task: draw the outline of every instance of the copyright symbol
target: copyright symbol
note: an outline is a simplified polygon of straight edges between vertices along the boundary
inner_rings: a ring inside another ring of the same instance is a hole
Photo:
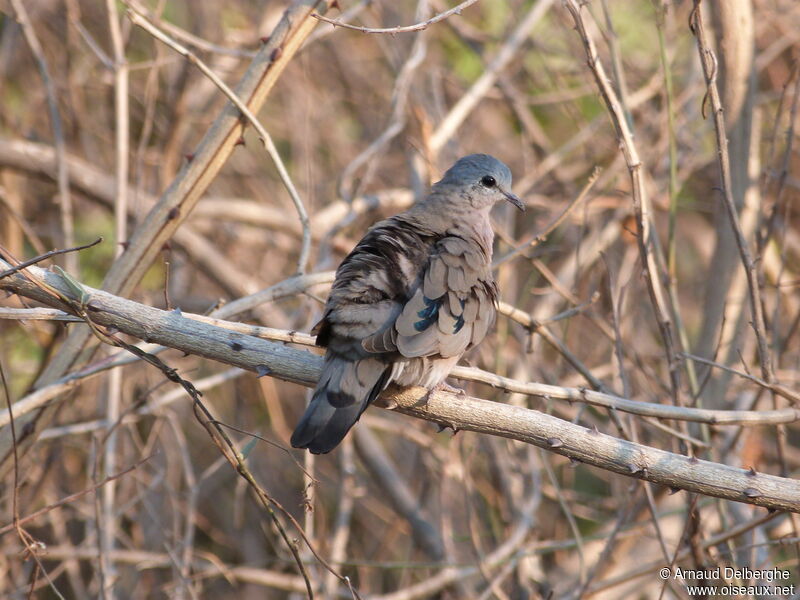
[[[670,568],[666,567],[659,569],[659,577],[663,580],[665,580],[669,579],[672,573]]]

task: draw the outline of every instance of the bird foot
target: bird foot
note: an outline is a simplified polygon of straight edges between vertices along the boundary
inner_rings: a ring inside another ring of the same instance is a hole
[[[455,387],[448,384],[444,381],[442,381],[433,388],[433,390],[447,392],[459,395],[460,396],[465,396],[467,395],[465,390],[461,388]]]
[[[437,433],[441,433],[447,429],[452,429],[452,435],[454,436],[460,431],[455,425],[449,424],[437,423]]]

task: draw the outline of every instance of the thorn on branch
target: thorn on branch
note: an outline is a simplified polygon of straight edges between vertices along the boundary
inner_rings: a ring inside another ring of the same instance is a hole
[[[699,2],[696,2],[693,8],[690,12],[688,18],[688,26],[693,35],[697,34],[696,28],[697,18],[697,12],[700,8],[699,7]]]
[[[454,424],[450,423],[436,423],[437,427],[437,433],[441,433],[446,429],[451,429],[454,436],[460,431]]]
[[[762,493],[758,490],[754,488],[750,487],[743,489],[743,494],[747,497],[753,499],[751,498],[756,498],[762,496]]]

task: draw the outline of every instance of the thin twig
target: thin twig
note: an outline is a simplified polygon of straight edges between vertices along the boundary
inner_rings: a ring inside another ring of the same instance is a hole
[[[597,53],[595,45],[586,28],[579,4],[576,0],[565,0],[565,5],[572,16],[586,53],[588,65],[614,126],[630,175],[634,211],[636,216],[638,231],[636,237],[649,293],[663,342],[669,369],[673,404],[680,404],[680,389],[679,364],[677,360],[672,321],[657,262],[654,256],[656,249],[652,227],[652,207],[646,192],[644,177],[644,166],[639,156],[625,112],[616,93],[612,87]]]
[[[524,382],[472,367],[457,366],[451,373],[453,377],[465,380],[481,382],[496,388],[515,393],[519,393],[549,399],[583,403],[647,417],[721,425],[759,425],[795,422],[800,419],[800,409],[788,408],[765,411],[723,410],[703,409],[633,400],[594,390],[556,386],[535,382]],[[800,400],[800,394],[785,388],[777,388],[776,393]],[[760,383],[755,377],[753,382]]]
[[[718,164],[720,171],[720,181],[723,203],[729,217],[747,279],[752,320],[751,324],[756,336],[759,360],[763,379],[770,384],[774,381],[774,372],[766,334],[766,327],[756,264],[752,257],[747,240],[744,236],[733,196],[726,129],[721,100],[716,81],[717,75],[717,62],[706,36],[701,7],[701,0],[694,0],[694,6],[690,16],[690,24],[697,40],[697,46],[707,86],[707,97],[711,105],[718,152]]]
[[[29,320],[46,321],[81,322],[81,319],[58,309],[42,308],[12,308],[0,307],[0,319],[25,321]]]
[[[719,533],[704,540],[700,545],[703,550],[707,550],[723,544],[755,528],[771,521],[779,517],[781,513],[770,513],[726,529]],[[659,559],[645,564],[639,564],[633,569],[621,575],[604,580],[589,588],[588,593],[594,594],[629,580],[654,573],[665,566],[663,560]],[[683,549],[675,553],[674,562],[683,560],[691,556],[691,549]]]
[[[145,14],[134,0],[123,0],[128,10],[128,15],[132,22],[140,27],[157,39],[183,56],[198,68],[208,79],[214,83],[237,108],[257,132],[264,147],[274,164],[281,180],[288,192],[296,208],[303,232],[301,248],[297,263],[297,274],[303,274],[306,269],[310,252],[311,242],[310,223],[306,209],[275,145],[270,135],[243,100],[218,77],[206,64],[187,48],[168,36],[149,21]]]
[[[517,53],[524,42],[528,39],[530,32],[551,7],[553,0],[537,0],[519,22],[480,76],[452,108],[433,133],[428,141],[427,148],[434,157],[452,137],[466,118],[491,89],[500,73]]]
[[[0,273],[0,279],[4,278],[23,270],[28,267],[48,259],[54,256],[69,253],[80,251],[94,246],[104,241],[101,236],[93,242],[79,246],[57,250],[50,251],[9,268]],[[8,254],[0,245],[0,250],[7,259]]]
[[[667,290],[670,297],[670,304],[678,338],[683,348],[690,348],[688,336],[681,311],[678,283],[676,227],[678,208],[678,162],[673,83],[665,34],[668,5],[660,0],[652,0],[654,6],[656,26],[659,43],[659,52],[664,81],[664,93],[667,117],[666,127],[668,140],[669,180],[668,188],[669,210],[666,258]],[[693,362],[686,362],[686,368],[690,392],[695,398],[699,387]],[[660,253],[656,255],[661,263],[664,257]]]
[[[395,81],[391,98],[391,113],[386,127],[376,139],[343,169],[339,186],[339,196],[349,202],[357,192],[352,185],[352,180],[356,171],[366,164],[382,150],[398,135],[403,131],[407,118],[407,107],[409,94],[414,76],[427,55],[427,38],[426,34],[420,34],[416,38],[407,58],[402,67]],[[428,12],[427,0],[418,6],[418,12]],[[362,190],[370,175],[368,168],[368,172],[358,185]]]
[[[36,511],[18,519],[16,524],[24,525],[55,509],[70,503],[101,488],[110,482],[121,478],[131,472],[137,469],[152,457],[149,456],[126,468],[121,471],[109,476],[87,488],[73,494],[71,494]],[[15,523],[0,527],[0,537],[15,529]]]
[[[257,279],[250,273],[239,268],[195,229],[192,223],[185,223],[174,232],[171,241],[180,246],[197,264],[199,268],[233,296],[247,295],[259,289]],[[0,140],[0,160],[4,165],[34,173],[55,177],[56,162],[54,149],[50,146],[22,140],[5,140]],[[97,200],[113,212],[116,184],[115,178],[84,160],[69,154],[66,159],[70,167],[71,184],[93,200]],[[137,198],[137,202],[128,204],[129,218],[136,218],[140,212],[148,213],[158,205],[158,199],[142,191],[137,191],[135,187],[129,185],[128,196]],[[286,214],[285,222],[297,225],[296,219],[290,219],[291,215]],[[297,235],[301,235],[301,228],[297,226]]]
[[[109,29],[113,53],[113,61],[115,106],[115,200],[114,207],[115,229],[115,254],[117,258],[123,251],[127,236],[129,162],[130,145],[129,122],[129,71],[125,53],[123,36],[115,0],[106,0],[106,9],[108,13]],[[120,410],[122,390],[122,369],[115,369],[110,372],[106,383],[108,392],[105,404],[106,418],[110,425],[104,448],[103,472],[107,476],[117,470],[117,423],[120,417]],[[100,535],[103,537],[99,546],[104,549],[104,561],[109,565],[110,585],[113,586],[117,578],[115,565],[107,559],[107,553],[116,547],[116,482],[112,481],[102,488]]]
[[[364,33],[385,34],[392,34],[413,32],[425,30],[429,26],[444,20],[453,15],[460,15],[464,9],[476,3],[479,0],[465,0],[456,6],[433,17],[422,22],[406,26],[399,26],[388,28],[370,28],[353,25],[339,20],[331,19],[315,12],[311,16],[321,21],[334,26],[359,31]]]
[[[765,389],[770,391],[784,398],[797,405],[800,405],[800,394],[795,392],[784,386],[778,383],[772,382],[768,382],[749,373],[737,370],[716,361],[707,359],[690,353],[682,352],[680,355],[693,361],[715,367],[727,372],[738,376],[754,383]]]
[[[64,137],[63,126],[58,106],[56,90],[50,74],[48,65],[42,48],[22,0],[11,0],[18,21],[41,73],[46,95],[57,158],[57,179],[59,194],[58,202],[60,209],[63,244],[68,247],[74,246],[74,228],[73,209],[69,183],[69,172],[66,157],[66,145]],[[78,261],[69,255],[65,260],[65,265],[68,270],[78,274]]]
[[[534,248],[543,243],[554,230],[558,228],[586,197],[596,182],[602,170],[598,167],[595,168],[577,197],[547,226],[539,233],[534,235],[503,256],[493,262],[492,268],[495,269],[527,250]]]
[[[241,137],[243,125],[241,111],[227,102],[203,135],[199,143],[193,160],[186,163],[132,233],[125,251],[108,270],[103,282],[104,289],[121,294],[129,293],[151,265],[154,258],[180,227],[232,153]],[[271,35],[248,66],[237,87],[237,94],[246,99],[250,109],[257,112],[318,22],[308,17],[313,10],[322,11],[333,0],[293,0],[273,29]],[[35,387],[42,387],[62,377],[81,358],[88,358],[92,353],[81,354],[91,335],[87,327],[73,329],[36,380]],[[54,408],[45,407],[23,417],[17,422],[20,438],[17,442],[21,455],[32,447],[40,431],[48,426],[54,416]],[[9,473],[12,445],[8,431],[0,430],[0,472]]]

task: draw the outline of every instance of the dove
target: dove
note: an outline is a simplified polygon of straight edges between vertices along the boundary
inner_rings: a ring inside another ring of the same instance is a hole
[[[487,154],[472,154],[459,159],[432,188],[428,196],[414,204],[409,210],[375,224],[339,266],[321,319],[312,330],[318,346],[326,348],[322,371],[311,400],[292,435],[291,445],[318,454],[328,453],[338,445],[367,408],[390,383],[400,386],[420,386],[430,389],[445,386],[444,380],[463,354],[482,341],[495,318],[498,295],[491,268],[493,237],[489,214],[493,204],[504,199],[523,211],[524,203],[511,192],[512,176],[507,165]]]

